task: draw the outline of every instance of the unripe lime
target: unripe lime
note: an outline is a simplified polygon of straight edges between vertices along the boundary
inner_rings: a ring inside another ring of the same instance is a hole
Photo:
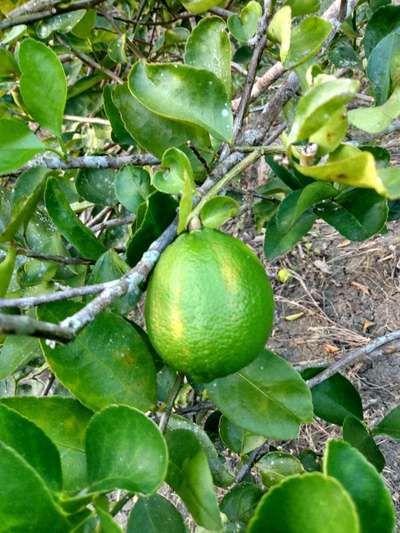
[[[189,375],[199,382],[207,382],[237,371],[251,362],[263,348],[272,328],[273,312],[273,302],[271,286],[262,265],[254,253],[242,242],[228,235],[212,229],[202,229],[182,234],[163,253],[151,277],[147,291],[145,307],[146,326],[151,342],[163,360],[172,367]]]

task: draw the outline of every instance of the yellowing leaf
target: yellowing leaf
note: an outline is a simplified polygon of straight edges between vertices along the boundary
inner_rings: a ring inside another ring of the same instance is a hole
[[[268,35],[270,39],[276,42],[280,43],[280,58],[283,63],[286,59],[287,55],[289,51],[291,39],[291,8],[288,6],[284,6],[276,12],[271,21],[268,28]]]
[[[335,113],[332,116],[323,127],[310,136],[309,141],[318,145],[320,153],[328,153],[334,151],[340,144],[346,135],[348,124],[345,108],[343,107]]]
[[[375,189],[379,194],[386,195],[386,191],[381,179],[378,175],[373,155],[369,152],[360,150],[349,145],[343,145],[330,155],[327,163],[310,166],[295,165],[298,171],[305,175],[318,180],[337,182],[349,186]]]
[[[393,93],[387,101],[383,105],[370,108],[360,108],[349,111],[348,117],[351,124],[358,128],[371,134],[375,134],[385,130],[398,115],[400,115],[400,87],[396,87]]]
[[[188,11],[192,13],[197,14],[202,13],[211,9],[217,6],[221,3],[221,0],[181,0],[181,2]]]

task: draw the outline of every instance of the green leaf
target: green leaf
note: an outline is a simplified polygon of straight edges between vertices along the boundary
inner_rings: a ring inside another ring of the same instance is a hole
[[[388,215],[388,210],[387,201],[374,191],[365,189],[353,189],[345,193],[335,200],[335,204],[326,206],[320,213],[321,218],[334,227],[346,238],[353,241],[366,240],[383,229]]]
[[[378,175],[373,155],[369,152],[360,150],[350,145],[343,144],[338,149],[331,153],[327,161],[321,164],[309,166],[295,164],[295,167],[303,174],[318,180],[337,182],[349,186],[375,189],[377,193],[385,195],[386,193],[384,186]]]
[[[385,465],[385,458],[369,432],[361,421],[352,416],[348,416],[344,421],[343,426],[343,439],[361,452],[371,464],[375,466],[379,473],[382,471]]]
[[[142,148],[161,158],[166,149],[173,147],[180,147],[190,141],[197,146],[207,146],[210,142],[207,134],[202,128],[186,122],[181,122],[155,114],[142,105],[132,94],[129,89],[127,84],[118,86],[114,88],[113,101],[120,113],[124,124],[129,133]]]
[[[374,435],[386,435],[400,441],[400,406],[397,406],[392,410],[374,427],[372,431]]]
[[[154,113],[173,120],[186,122],[203,128],[219,140],[231,141],[233,120],[230,101],[223,84],[212,72],[186,65],[176,64],[154,64],[136,63],[133,67],[129,76],[129,88],[135,97],[147,108]]]
[[[225,447],[241,455],[246,454],[265,443],[265,438],[262,436],[252,434],[233,423],[224,416],[221,416],[219,423],[219,435]]]
[[[29,38],[22,42],[19,52],[19,63],[22,75],[20,83],[20,91],[25,105],[31,115],[41,126],[49,129],[57,136],[61,135],[63,117],[67,94],[67,84],[65,74],[61,63],[56,54],[44,44]]]
[[[184,429],[192,432],[196,437],[201,445],[204,452],[206,454],[210,470],[215,484],[221,487],[225,487],[231,484],[234,480],[233,476],[226,466],[223,458],[219,457],[215,447],[208,435],[200,426],[181,416],[177,415],[172,415],[169,421],[168,428],[172,430]]]
[[[231,94],[231,59],[232,53],[230,41],[225,30],[226,26],[224,20],[218,17],[213,16],[202,19],[193,30],[186,44],[185,55],[185,63],[189,65],[210,71],[223,82],[228,96]]]
[[[203,226],[211,228],[217,228],[221,226],[231,218],[238,214],[240,207],[239,203],[235,200],[227,196],[217,196],[207,201],[201,209],[200,216]]]
[[[315,12],[319,11],[320,5],[320,0],[288,0],[284,3],[292,8],[292,16],[294,17],[301,16]]]
[[[319,154],[325,154],[333,151],[337,149],[345,137],[348,129],[348,122],[345,107],[343,107],[335,112],[325,124],[324,126],[312,134],[309,138],[310,143],[314,143],[318,145]]]
[[[118,200],[126,209],[132,213],[137,214],[139,207],[147,198],[151,191],[149,172],[141,167],[131,165],[127,165],[118,171],[114,183],[116,196]]]
[[[13,203],[12,208],[11,219],[5,229],[0,235],[0,242],[6,242],[12,240],[22,225],[26,225],[32,215],[43,192],[43,188],[48,171],[45,167],[36,167],[22,173],[17,180],[12,198]]]
[[[140,259],[143,253],[147,250],[149,246],[162,232],[172,221],[175,217],[177,204],[175,200],[169,195],[164,194],[158,191],[155,191],[147,197],[146,202],[141,205],[138,211],[133,234],[127,245],[127,261],[130,266],[134,266]]]
[[[48,180],[45,195],[45,202],[47,210],[53,222],[61,233],[78,251],[84,257],[90,259],[96,259],[105,252],[105,248],[97,239],[91,231],[83,224],[72,210],[66,197],[58,182],[57,178],[52,178]]]
[[[86,475],[86,462],[84,442],[86,427],[93,413],[72,398],[60,397],[42,397],[38,398],[25,396],[26,397],[15,397],[3,398],[1,402],[18,412],[36,424],[54,443],[60,452],[63,481],[63,488],[67,491],[77,491],[87,486]]]
[[[157,490],[166,476],[168,460],[168,455],[166,443],[157,426],[141,412],[131,407],[119,405],[112,405],[95,414],[89,423],[86,434],[86,448],[88,472],[91,491],[109,491],[118,488],[142,494],[151,494]]]
[[[324,19],[315,16],[311,16],[302,20],[299,25],[293,29],[290,43],[290,47],[284,63],[285,68],[293,68],[309,60],[319,52],[324,42],[329,35],[332,29],[332,24]]]
[[[5,48],[0,48],[0,79],[4,79],[15,78],[19,71],[19,70],[13,55],[10,51]]]
[[[187,531],[182,517],[174,505],[160,495],[156,494],[147,498],[139,498],[132,510],[129,516],[127,529],[127,533],[186,533]],[[162,524],[159,522],[162,517]]]
[[[400,27],[400,6],[396,6],[385,6],[375,11],[369,20],[365,31],[363,43],[366,57],[368,58],[373,50],[384,37],[395,30]]]
[[[275,13],[268,27],[268,35],[270,39],[280,44],[280,61],[284,63],[289,52],[291,41],[291,8],[288,6],[284,6]]]
[[[66,533],[70,531],[69,525],[61,509],[57,506],[44,482],[32,467],[14,450],[0,441],[0,504],[1,530],[5,532],[24,533],[31,531],[50,531],[54,533]]]
[[[16,261],[16,249],[14,245],[10,244],[8,248],[7,252],[5,256],[0,263],[0,298],[6,296],[10,283],[12,279],[14,269]]]
[[[230,522],[238,525],[238,533],[244,533],[247,524],[253,514],[258,503],[264,492],[256,485],[252,483],[242,483],[235,486],[230,492],[226,493],[220,504],[221,511],[227,516]]]
[[[170,148],[164,152],[161,164],[161,169],[154,174],[152,178],[152,185],[161,192],[168,194],[178,194],[183,192],[184,184],[188,179],[194,187],[193,178],[193,171],[189,160],[185,153],[176,148]]]
[[[85,14],[85,10],[81,9],[72,12],[54,16],[45,19],[40,22],[36,28],[36,32],[39,38],[44,40],[49,38],[51,34],[55,32],[68,33],[81,21]]]
[[[290,477],[274,487],[263,496],[249,525],[248,533],[276,533],[280,532],[291,533],[360,533],[359,521],[355,507],[349,495],[336,479],[317,473],[308,473],[303,475]]]
[[[257,468],[260,473],[262,482],[265,487],[269,488],[279,483],[288,476],[305,473],[302,463],[297,458],[290,454],[276,451],[274,451],[263,456],[256,464]]]
[[[337,39],[337,41],[329,48],[328,53],[328,58],[331,63],[335,66],[339,68],[361,68],[361,62],[358,50],[353,45],[352,41],[348,37],[344,36]]]
[[[326,125],[326,122],[330,120],[333,114],[343,109],[343,106],[350,102],[357,92],[359,84],[357,81],[346,79],[335,80],[327,81],[309,89],[306,93],[300,100],[296,110],[296,114],[289,137],[289,142],[293,143],[307,139],[313,134]]]
[[[93,268],[88,280],[88,284],[96,284],[119,279],[129,271],[129,266],[120,257],[115,251],[110,249],[101,256],[99,258]],[[137,294],[128,294],[121,297],[116,300],[110,305],[109,310],[122,314],[127,314],[134,306],[137,303],[140,292]]]
[[[363,419],[363,411],[361,399],[359,393],[352,383],[343,376],[337,373],[321,383],[311,388],[311,390],[315,415],[333,424],[342,425],[347,416],[352,415],[361,420]],[[317,375],[324,369],[321,368],[306,369],[302,374],[303,378],[307,380]]]
[[[112,206],[117,203],[117,199],[115,195],[114,183],[115,173],[114,169],[81,169],[78,174],[75,181],[77,192],[86,200],[95,204],[103,206]]]
[[[123,531],[116,522],[112,518],[111,514],[99,507],[96,507],[96,511],[98,516],[101,527],[101,533],[123,533]]]
[[[84,15],[74,27],[73,26],[72,32],[74,35],[82,39],[88,38],[96,23],[96,16],[97,14],[94,8],[86,10]]]
[[[130,146],[135,144],[133,137],[129,134],[125,126],[119,111],[113,101],[112,92],[112,85],[105,85],[103,92],[103,96],[104,108],[106,115],[109,120],[111,124],[112,130],[112,139],[118,144],[125,146]]]
[[[374,86],[374,91],[376,98],[376,104],[381,105],[387,100],[391,92],[392,70],[392,64],[398,58],[400,51],[400,35],[396,30],[383,38],[373,49],[368,59],[368,63],[366,72],[368,77]]]
[[[66,345],[60,345],[53,349],[42,342],[42,349],[49,364],[59,380],[85,405],[95,411],[113,403],[123,403],[145,411],[152,408],[156,400],[156,383],[154,366],[151,355],[145,343],[135,328],[122,318],[112,313],[107,312],[101,314],[80,332],[73,341]],[[82,306],[69,302],[41,305],[38,310],[38,319],[57,323],[78,311]]]
[[[50,490],[60,491],[62,487],[60,456],[58,450],[48,436],[32,422],[17,412],[3,404],[0,404],[0,441],[14,450],[32,467],[48,486]]]
[[[265,350],[249,365],[237,373],[215,380],[206,386],[211,399],[229,420],[252,433],[274,439],[288,439],[297,437],[299,424],[312,421],[312,404],[310,391],[300,376],[286,361],[269,351]]]
[[[192,13],[197,14],[207,11],[217,6],[221,3],[221,0],[181,0],[181,2],[185,8],[187,10]]]
[[[41,141],[30,130],[26,124],[18,120],[10,119],[0,119],[0,173],[4,173],[11,172],[19,168],[38,154],[44,151],[45,147]]]
[[[166,437],[169,453],[169,464],[167,476],[167,482],[171,487],[182,499],[197,524],[211,530],[220,530],[221,524],[219,510],[206,455],[194,434],[186,430],[180,429],[173,431],[168,431]]]
[[[192,210],[194,188],[193,181],[186,176],[186,179],[183,186],[183,189],[179,204],[178,215],[178,221],[177,234],[179,234],[185,230],[188,220],[190,214]]]
[[[397,118],[400,114],[400,87],[396,87],[391,97],[382,105],[377,107],[371,107],[367,108],[363,107],[351,110],[348,115],[349,121],[352,125],[368,133],[373,134],[380,133],[390,126],[393,120]]]
[[[38,339],[27,336],[13,336],[7,336],[0,351],[0,380],[4,379],[26,364],[31,360],[41,355],[41,353]]]
[[[395,515],[394,508],[390,493],[373,465],[368,462],[360,452],[343,441],[331,440],[326,449],[324,459],[324,470],[327,475],[335,477],[350,495],[356,506],[360,520],[361,528],[363,533],[392,533],[395,526]]]
[[[380,168],[378,171],[379,177],[381,180],[385,189],[385,195],[389,198],[394,200],[400,197],[400,167],[388,167],[386,168]]]
[[[236,14],[229,16],[227,23],[230,33],[240,42],[245,43],[255,35],[259,21],[262,15],[262,9],[260,4],[254,0],[250,0],[241,10],[239,16]]]
[[[298,189],[290,193],[281,203],[277,211],[267,224],[264,246],[265,253],[268,258],[272,259],[286,252],[307,233],[315,221],[317,217],[312,208],[325,200],[334,196],[338,193],[331,185],[314,182],[301,189]]]

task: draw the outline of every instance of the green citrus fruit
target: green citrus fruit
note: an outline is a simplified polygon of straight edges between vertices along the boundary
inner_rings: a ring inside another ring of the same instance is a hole
[[[146,326],[151,342],[163,360],[169,365],[189,375],[199,382],[206,382],[232,373],[249,364],[261,351],[271,331],[273,316],[273,300],[271,287],[263,267],[253,252],[239,240],[213,229],[203,229],[180,235],[163,253],[151,277],[147,291],[145,307]]]

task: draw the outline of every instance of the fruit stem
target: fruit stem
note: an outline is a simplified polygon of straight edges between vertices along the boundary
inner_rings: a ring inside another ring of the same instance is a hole
[[[218,181],[214,184],[208,192],[204,195],[200,201],[194,208],[190,214],[188,218],[189,223],[194,217],[198,217],[202,208],[208,200],[212,198],[218,194],[231,180],[237,176],[252,164],[263,155],[263,149],[257,148],[247,156],[227,173]]]
[[[167,427],[171,414],[174,404],[183,384],[184,378],[183,374],[178,373],[174,383],[167,398],[165,410],[162,414],[160,419],[159,426],[161,433],[164,433]]]

